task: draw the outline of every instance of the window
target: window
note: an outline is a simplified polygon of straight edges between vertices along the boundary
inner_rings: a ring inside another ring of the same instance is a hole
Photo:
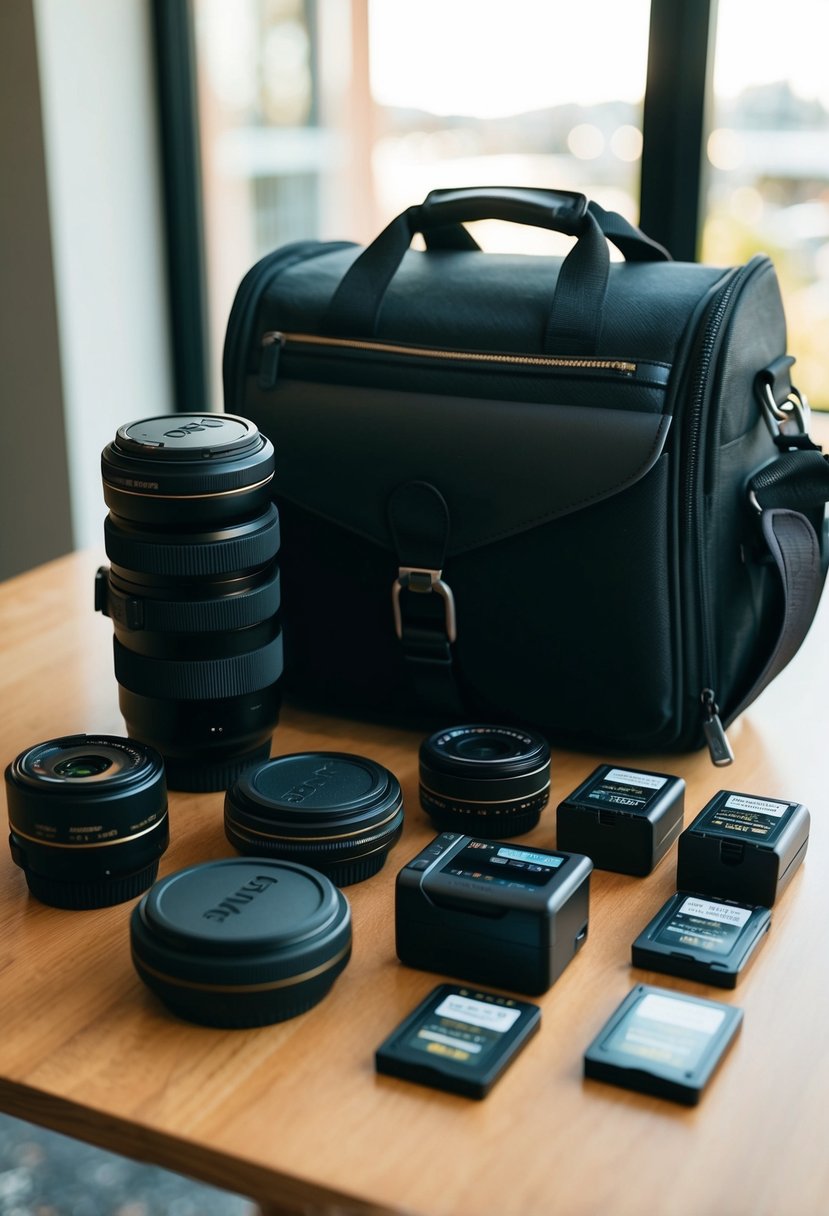
[[[642,205],[648,230],[671,247],[689,257],[701,227],[701,257],[713,263],[734,264],[763,249],[774,258],[782,283],[799,382],[814,402],[829,405],[829,367],[820,342],[829,322],[829,85],[820,54],[829,41],[829,4],[824,0],[790,0],[785,21],[747,0],[718,0],[713,93],[703,148],[690,111],[703,112],[709,0],[587,0],[579,6],[543,5],[533,0],[300,0],[192,0],[203,186],[212,404],[221,409],[221,352],[227,319],[238,282],[258,258],[286,241],[310,237],[369,240],[398,212],[434,188],[475,184],[529,184],[581,190],[636,222]],[[486,221],[476,226],[475,236],[485,248],[532,252],[564,251],[564,237]],[[652,78],[648,61],[649,36],[664,70]],[[702,168],[703,204],[697,206],[698,166]]]
[[[796,380],[815,404],[829,405],[829,362],[826,357],[826,336],[829,331],[829,78],[824,57],[829,41],[829,5],[823,0],[789,0],[783,20],[776,5],[766,8],[749,0],[719,0],[711,130],[707,142],[709,185],[701,255],[713,263],[740,263],[760,249],[772,256],[781,284],[788,319],[790,351],[797,357]]]

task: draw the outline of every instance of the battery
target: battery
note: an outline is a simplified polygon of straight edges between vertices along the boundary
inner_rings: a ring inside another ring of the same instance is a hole
[[[766,907],[745,905],[729,900],[714,900],[688,892],[677,892],[665,904],[632,944],[632,962],[634,966],[678,976],[725,988],[733,988],[770,928],[771,914]]]
[[[377,1049],[375,1061],[377,1071],[472,1098],[483,1099],[511,1061],[539,1027],[541,1011],[536,1005],[501,994],[453,984],[442,984],[435,988]]]
[[[584,1076],[689,1105],[696,1105],[740,1026],[743,1014],[737,1007],[647,985],[637,985],[621,1003],[588,1048],[584,1057]]]
[[[586,854],[597,868],[638,876],[648,876],[682,830],[684,807],[685,782],[681,777],[602,764],[579,786],[557,806],[557,847],[563,850]]]
[[[681,835],[678,844],[677,889],[770,908],[790,881],[807,853],[811,814],[803,804],[725,790],[717,793]]]

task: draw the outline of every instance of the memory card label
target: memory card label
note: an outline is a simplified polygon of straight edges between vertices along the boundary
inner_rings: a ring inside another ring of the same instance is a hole
[[[653,937],[654,941],[678,948],[699,949],[718,954],[729,954],[742,930],[752,915],[752,909],[722,904],[692,896],[686,899]]]
[[[450,993],[435,1010],[436,1015],[453,1018],[501,1033],[509,1029],[521,1015],[520,1009],[501,1006],[462,996],[456,993]]]
[[[609,1049],[627,1056],[691,1072],[697,1068],[712,1038],[722,1026],[725,1015],[722,1009],[708,1003],[677,999],[651,992],[643,996],[618,1023],[606,1044]]]

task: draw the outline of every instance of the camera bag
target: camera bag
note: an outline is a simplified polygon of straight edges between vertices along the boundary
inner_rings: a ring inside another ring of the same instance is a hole
[[[286,690],[295,701],[334,712],[439,726],[461,720],[520,721],[571,747],[632,751],[687,750],[708,742],[715,764],[732,758],[723,727],[743,711],[798,650],[816,610],[826,571],[825,501],[829,498],[828,462],[808,437],[806,404],[792,384],[784,315],[774,268],[764,255],[731,269],[679,262],[622,218],[571,192],[499,188],[436,191],[398,217],[365,249],[350,242],[304,241],[279,249],[258,262],[240,284],[229,320],[224,357],[225,408],[254,420],[276,448],[275,492],[281,515]],[[484,217],[542,226],[577,238],[566,258],[483,254],[463,224]],[[408,249],[415,233],[423,234],[426,250]],[[610,260],[609,241],[625,260]]]

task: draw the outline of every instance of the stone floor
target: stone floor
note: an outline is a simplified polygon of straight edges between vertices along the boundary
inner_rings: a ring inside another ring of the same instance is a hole
[[[183,1176],[132,1161],[0,1114],[0,1216],[253,1216],[257,1209],[247,1199],[194,1182]]]

